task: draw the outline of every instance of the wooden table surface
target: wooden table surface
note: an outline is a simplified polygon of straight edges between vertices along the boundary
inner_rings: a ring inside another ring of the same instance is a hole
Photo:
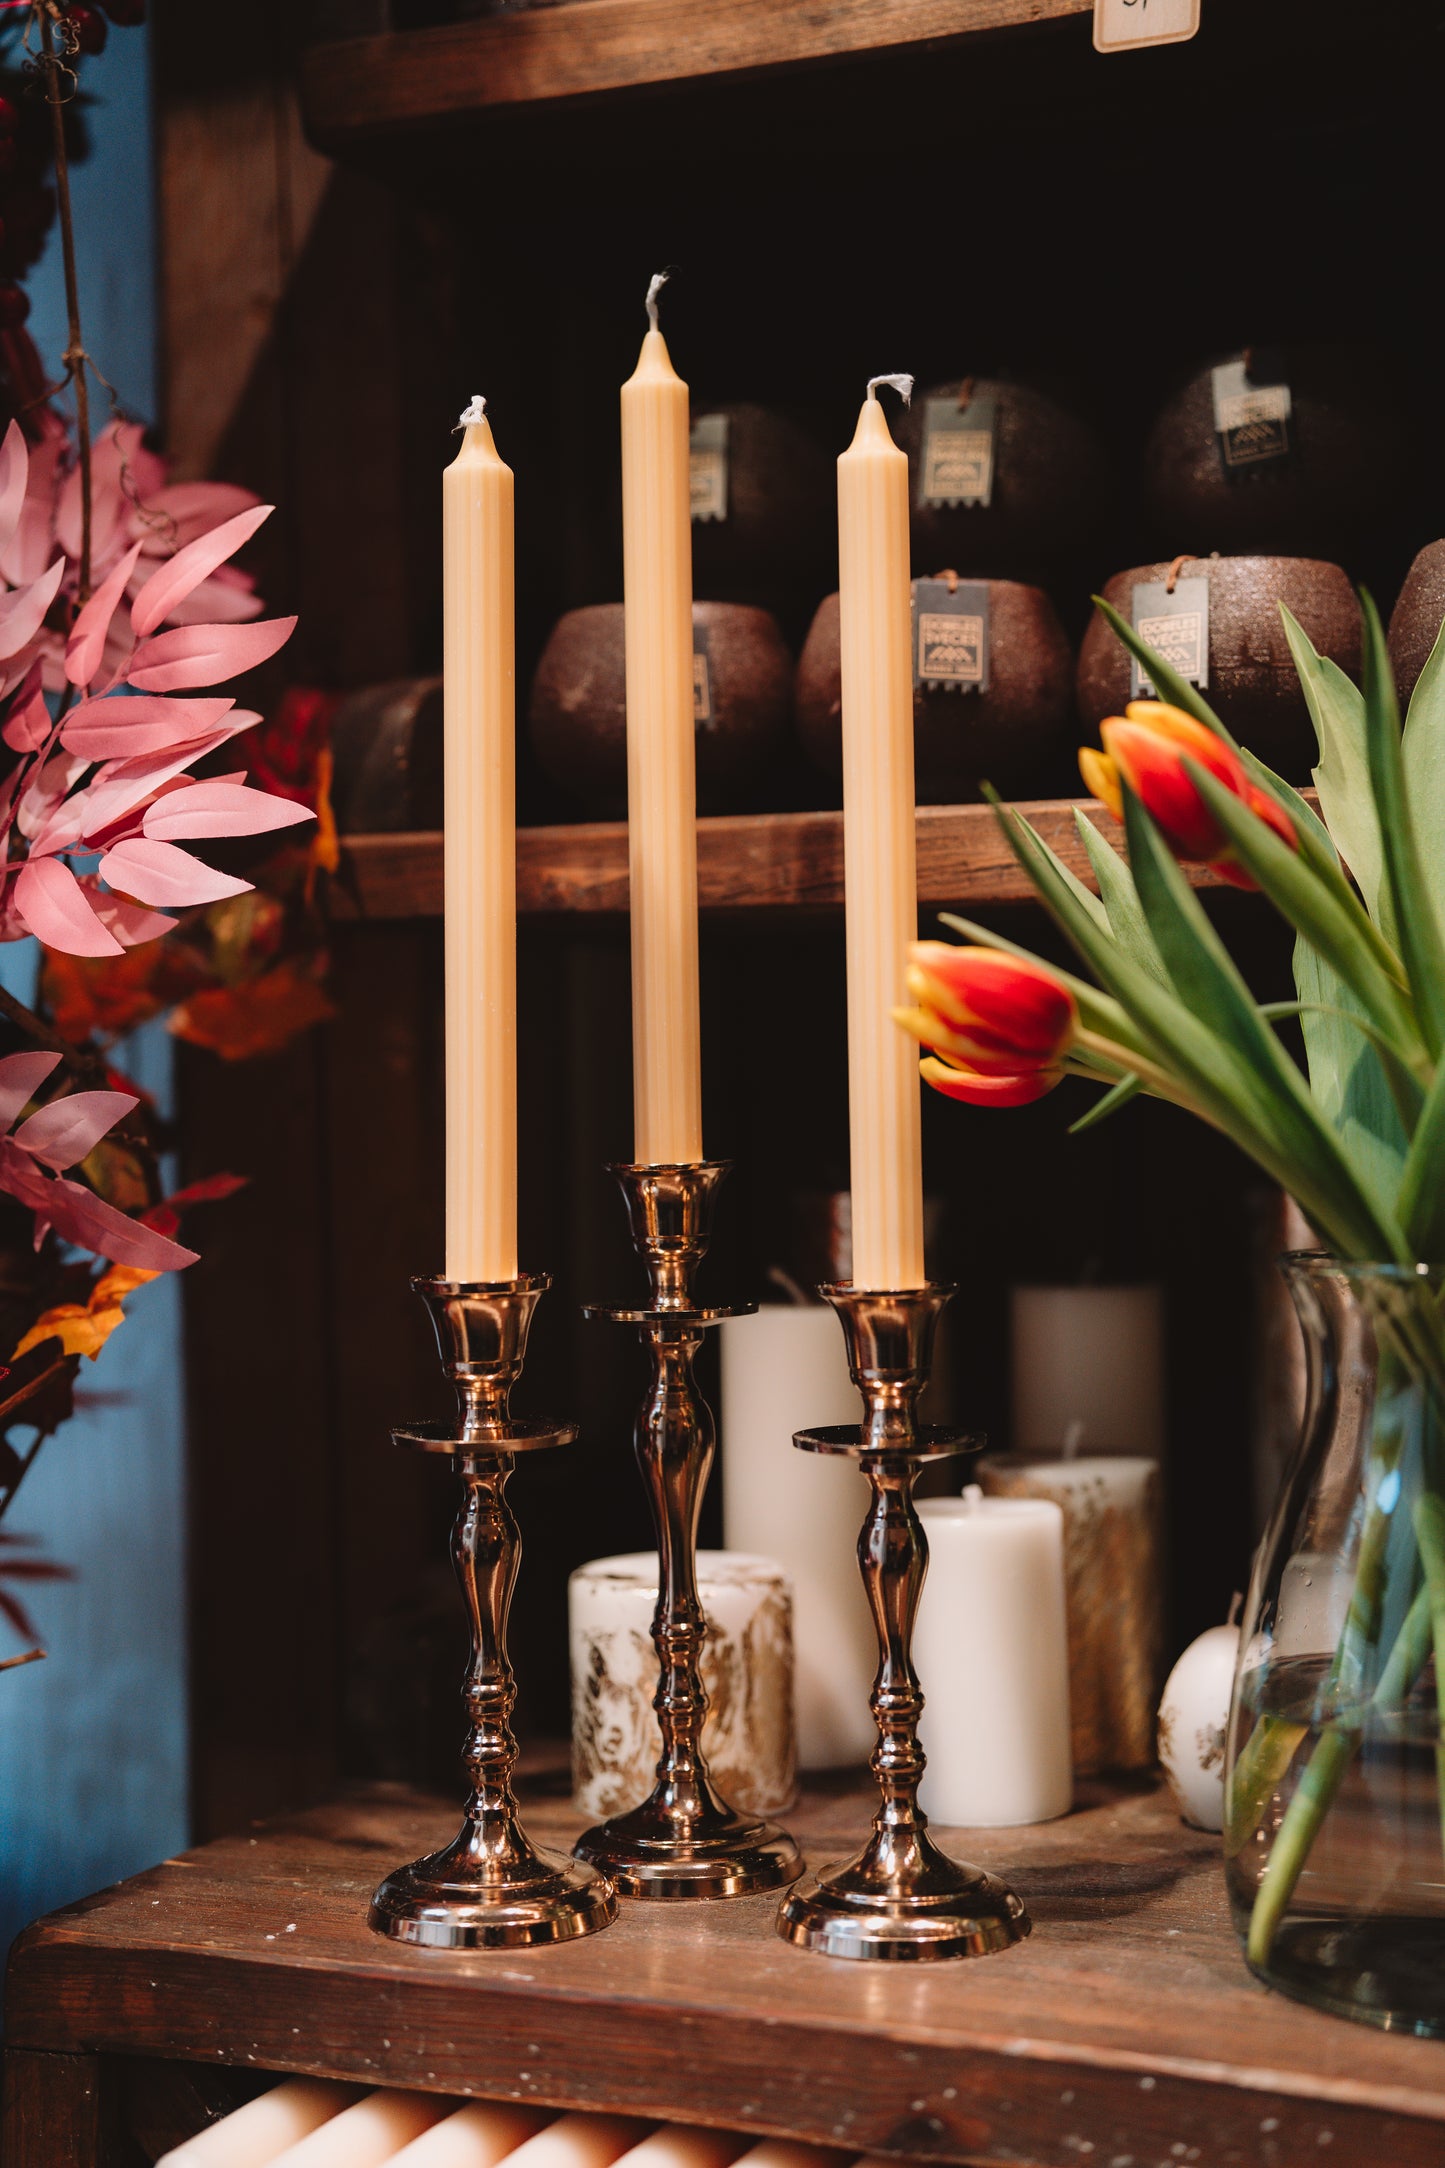
[[[452,1835],[456,1809],[382,1789],[208,1845],[48,1918],[17,1943],[7,1982],[7,2047],[62,2055],[163,2057],[676,2118],[927,2160],[1066,2168],[1175,2168],[1175,2163],[1402,2167],[1445,2162],[1445,2045],[1378,2033],[1309,2011],[1263,1989],[1246,1973],[1228,1920],[1216,1839],[1186,1830],[1153,1785],[1091,1787],[1078,1811],[1051,1825],[949,1838],[951,1848],[1006,1873],[1025,1896],[1036,1924],[1027,1944],[988,1959],[928,1967],[849,1965],[790,1949],[772,1934],[773,1898],[655,1907],[627,1903],[616,1926],[583,1944],[540,1952],[451,1956],[395,1947],[367,1931],[366,1898],[385,1870]],[[813,1860],[839,1856],[861,1837],[868,1801],[857,1785],[814,1788],[788,1819]],[[564,1800],[536,1797],[526,1811],[533,1835],[566,1844],[579,1826]]]

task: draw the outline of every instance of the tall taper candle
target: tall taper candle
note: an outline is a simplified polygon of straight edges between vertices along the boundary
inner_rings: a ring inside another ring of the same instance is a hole
[[[841,663],[851,1171],[854,1285],[865,1290],[909,1290],[924,1285],[919,1074],[916,1053],[890,1014],[905,1001],[906,948],[917,936],[917,913],[907,458],[891,439],[876,387],[888,382],[908,397],[912,378],[879,377],[870,382],[853,442],[838,462]]]
[[[462,414],[462,447],[444,475],[444,652],[446,1109],[446,1273],[455,1282],[508,1281],[517,1274],[516,943],[514,553],[513,474],[498,455],[480,396]]]
[[[675,374],[657,320],[657,294],[666,273],[652,279],[647,298],[649,324],[635,373],[621,389],[634,1117],[634,1158],[641,1164],[697,1162],[702,1156],[698,954],[688,386]]]

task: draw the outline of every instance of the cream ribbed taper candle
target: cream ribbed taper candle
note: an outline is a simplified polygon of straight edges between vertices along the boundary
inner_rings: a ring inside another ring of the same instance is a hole
[[[475,398],[462,417],[462,447],[444,475],[444,634],[446,1125],[446,1277],[463,1282],[511,1280],[517,1271],[516,928],[514,563],[513,475],[498,455],[481,398]]]
[[[674,372],[657,320],[657,293],[666,273],[652,280],[647,299],[649,323],[636,370],[621,391],[635,1161],[641,1164],[684,1163],[702,1159],[698,951],[688,387]]]
[[[917,913],[907,458],[891,439],[876,387],[885,381],[909,395],[911,378],[878,378],[870,382],[853,442],[838,462],[841,660],[853,1281],[862,1290],[912,1289],[924,1285],[920,1086],[916,1050],[893,1021],[892,1010],[906,1003],[906,954],[917,935]]]

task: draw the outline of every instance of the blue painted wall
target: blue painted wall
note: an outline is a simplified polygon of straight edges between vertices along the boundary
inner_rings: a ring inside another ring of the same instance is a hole
[[[164,1857],[186,1842],[188,1813],[183,1382],[179,1283],[165,1277],[131,1297],[129,1321],[78,1380],[84,1407],[44,1449],[8,1521],[77,1570],[74,1582],[36,1585],[26,1595],[49,1660],[0,1675],[0,1950],[28,1919]],[[84,64],[93,152],[73,177],[84,338],[130,414],[147,419],[156,412],[155,240],[148,32],[112,31],[106,52]],[[52,370],[65,344],[64,297],[57,236],[30,282],[32,333]],[[168,1106],[173,1086],[172,1044],[162,1028],[151,1026],[117,1050],[116,1063]],[[24,999],[34,990],[34,944],[0,945],[0,978]]]

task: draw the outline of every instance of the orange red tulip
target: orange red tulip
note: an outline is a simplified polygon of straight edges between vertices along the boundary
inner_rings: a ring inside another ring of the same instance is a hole
[[[899,1023],[932,1052],[920,1065],[925,1080],[947,1096],[980,1105],[1016,1107],[1046,1095],[1064,1076],[1063,1061],[1078,1027],[1077,1009],[1070,990],[1044,966],[982,947],[923,941],[911,947],[907,986],[918,1006],[895,1012]]]
[[[1292,847],[1298,847],[1294,830],[1282,809],[1251,781],[1236,752],[1203,723],[1170,704],[1153,700],[1130,702],[1124,716],[1108,718],[1100,727],[1104,750],[1083,747],[1078,758],[1085,785],[1116,817],[1123,819],[1122,785],[1126,783],[1155,821],[1173,851],[1182,860],[1207,863],[1226,881],[1243,888],[1255,888],[1255,882],[1230,854],[1227,839],[1184,765],[1191,759],[1240,800]]]

